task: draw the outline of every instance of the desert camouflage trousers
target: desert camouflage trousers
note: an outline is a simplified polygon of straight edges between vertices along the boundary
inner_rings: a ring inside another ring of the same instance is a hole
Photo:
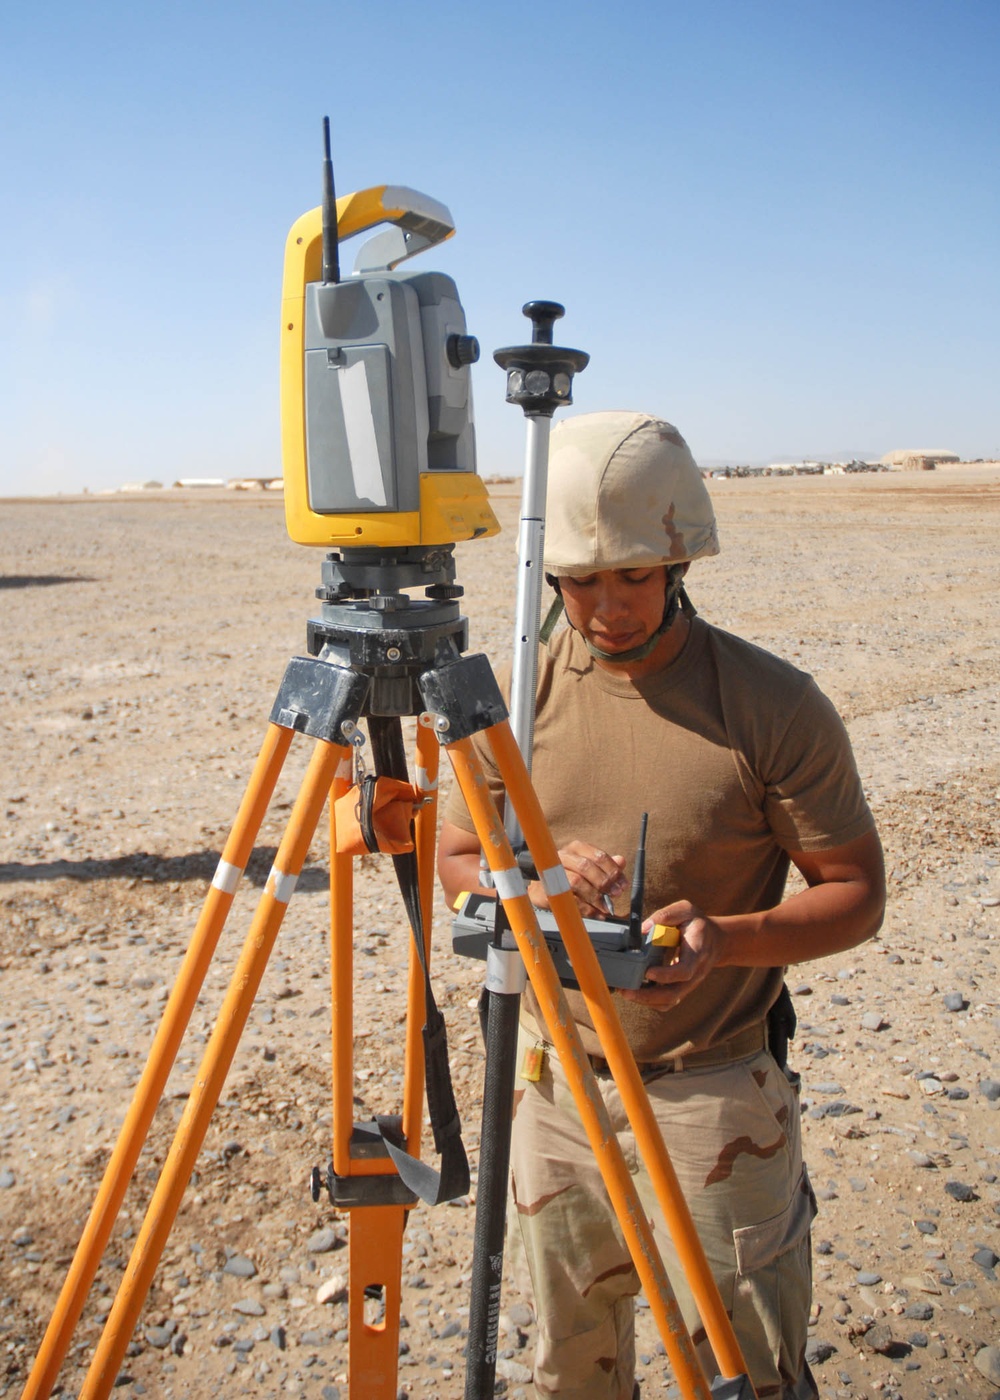
[[[804,1358],[811,1293],[810,1228],[816,1205],[802,1161],[798,1096],[766,1049],[728,1065],[664,1074],[645,1084],[669,1154],[759,1397],[810,1400],[818,1394]],[[524,1286],[528,1272],[539,1325],[533,1380],[538,1400],[632,1400],[635,1359],[633,1315],[639,1283],[559,1062],[549,1050],[538,1083],[517,1078],[511,1150],[513,1217],[509,1251],[516,1278]],[[612,1079],[599,1077],[597,1081],[706,1376],[711,1383],[719,1373]],[[518,1068],[537,1039],[522,1029],[518,1055]]]

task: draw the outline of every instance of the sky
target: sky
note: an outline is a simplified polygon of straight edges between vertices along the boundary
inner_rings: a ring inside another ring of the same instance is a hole
[[[389,182],[412,186],[449,206],[458,231],[419,262],[453,276],[483,357],[473,372],[480,469],[485,476],[520,472],[524,455],[524,418],[507,404],[493,349],[531,339],[521,304],[538,297],[566,305],[555,339],[592,355],[575,385],[573,413],[612,408],[649,410],[676,423],[703,464],[880,455],[894,448],[948,448],[967,458],[1000,456],[1000,180],[1000,9],[995,0],[794,0],[643,0],[555,5],[329,0],[324,6],[250,0],[176,0],[168,6],[111,0],[1,7],[0,50],[0,496],[110,489],[133,480],[280,475],[278,348],[283,242],[294,219],[320,202],[322,116],[330,115],[338,193]]]

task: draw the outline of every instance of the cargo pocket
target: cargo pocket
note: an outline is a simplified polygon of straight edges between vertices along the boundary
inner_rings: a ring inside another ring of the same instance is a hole
[[[800,1178],[787,1207],[779,1214],[755,1225],[733,1230],[737,1270],[733,1302],[733,1323],[756,1389],[796,1387],[803,1375],[811,1289],[810,1227],[816,1213],[815,1198],[804,1166]]]

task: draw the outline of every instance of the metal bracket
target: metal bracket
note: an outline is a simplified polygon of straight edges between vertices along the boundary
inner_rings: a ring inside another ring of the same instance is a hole
[[[418,1196],[395,1174],[336,1176],[331,1162],[327,1169],[325,1182],[331,1203],[341,1209],[347,1210],[365,1206],[409,1206],[417,1204]],[[389,1159],[384,1139],[384,1134],[388,1134],[400,1147],[404,1146],[401,1128],[401,1118],[397,1115],[381,1115],[374,1120],[354,1124],[350,1144],[351,1161]]]
[[[487,656],[475,654],[421,674],[417,683],[426,708],[445,719],[446,725],[435,724],[443,744],[467,738],[507,719],[508,711]]]
[[[343,743],[341,725],[345,719],[355,722],[361,717],[370,686],[369,677],[333,663],[295,656],[288,664],[270,715],[272,723],[330,742]]]

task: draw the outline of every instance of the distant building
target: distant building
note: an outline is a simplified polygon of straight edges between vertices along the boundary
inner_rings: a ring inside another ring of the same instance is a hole
[[[914,470],[933,469],[938,463],[956,463],[961,460],[958,454],[946,449],[899,449],[888,453],[879,460],[883,466]]]

